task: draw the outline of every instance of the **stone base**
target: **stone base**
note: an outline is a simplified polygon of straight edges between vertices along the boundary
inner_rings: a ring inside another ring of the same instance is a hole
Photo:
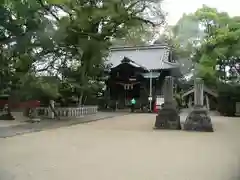
[[[213,128],[210,116],[209,117],[208,113],[207,109],[206,109],[202,107],[194,107],[194,108],[190,113],[186,119],[185,123],[184,124],[184,130],[191,131],[211,132],[215,131],[213,129]]]
[[[164,107],[160,110],[159,111],[158,116],[157,114],[155,125],[155,129],[168,129],[177,130],[181,130],[180,118],[179,114],[177,110],[174,106],[175,105],[164,105]]]

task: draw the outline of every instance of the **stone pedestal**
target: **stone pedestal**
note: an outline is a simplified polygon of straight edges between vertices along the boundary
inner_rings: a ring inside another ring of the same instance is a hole
[[[165,78],[164,91],[164,105],[162,109],[160,109],[158,114],[156,118],[155,127],[155,129],[168,129],[179,130],[181,129],[180,118],[178,111],[174,102],[173,95],[173,77],[168,76]]]
[[[208,115],[208,111],[207,109],[202,107],[203,106],[197,107],[195,106],[194,108],[189,114],[184,124],[184,130],[193,131],[211,132],[213,132],[213,127],[212,125],[210,116]]]
[[[194,89],[195,87],[194,96],[194,105],[193,109],[189,114],[184,124],[184,130],[193,131],[214,132],[213,131],[213,127],[212,125],[210,116],[208,115],[208,111],[203,105],[203,97],[204,99],[203,92],[203,83],[202,79],[198,78],[195,80]]]
[[[155,125],[155,129],[166,129],[181,130],[180,117],[176,108],[169,108],[164,106],[163,109],[161,109],[156,117]]]

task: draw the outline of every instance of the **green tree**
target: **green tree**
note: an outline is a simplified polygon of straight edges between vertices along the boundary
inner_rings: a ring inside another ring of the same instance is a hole
[[[158,28],[150,27],[146,25],[139,25],[141,26],[134,27],[128,30],[128,31],[125,37],[118,39],[114,39],[112,42],[113,46],[129,46],[142,45],[146,45],[151,44],[154,39],[158,33]]]
[[[206,35],[204,39],[201,44],[200,48],[198,48],[195,56],[195,60],[198,64],[197,68],[199,76],[203,77],[207,83],[213,84],[217,81],[239,81],[239,57],[240,53],[239,49],[240,45],[240,28],[239,19],[236,17],[232,18],[226,13],[222,12],[218,12],[216,9],[205,6],[204,5],[201,9],[197,10],[195,14],[202,26],[204,27]]]
[[[122,39],[132,33],[131,29],[145,25],[149,25],[154,26],[162,23],[163,19],[158,22],[145,18],[145,11],[150,10],[151,6],[153,6],[155,2],[151,1],[111,1],[107,2],[103,1],[89,1],[91,2],[76,0],[72,0],[64,4],[66,9],[71,9],[71,11],[67,11],[68,16],[62,18],[59,22],[59,31],[64,33],[62,44],[65,53],[66,51],[68,56],[64,55],[65,63],[61,63],[63,69],[67,69],[69,73],[73,73],[73,77],[71,77],[71,86],[74,86],[75,93],[79,100],[79,103],[82,103],[83,95],[93,88],[93,81],[95,86],[99,84],[100,78],[104,70],[109,47],[112,45],[112,39]],[[66,76],[66,81],[69,82],[69,75]],[[73,66],[69,66],[73,62]]]
[[[159,2],[155,0],[113,1],[90,0],[92,1],[76,0],[43,0],[31,1],[27,0],[17,1],[10,1],[6,0],[0,2],[0,11],[2,15],[0,19],[0,47],[1,55],[0,59],[1,75],[1,93],[5,93],[17,96],[26,99],[37,98],[43,95],[52,98],[66,94],[73,94],[79,98],[81,104],[84,94],[95,93],[101,88],[101,78],[106,68],[108,68],[105,58],[108,54],[108,50],[111,45],[111,39],[120,39],[132,33],[130,29],[147,25],[154,26],[161,24],[164,20],[162,12],[155,8]],[[145,16],[149,14],[155,14],[154,19],[150,18],[154,16]]]
[[[0,11],[1,15],[0,22],[0,47],[1,57],[0,61],[1,75],[1,88],[0,92],[10,94],[12,95],[20,93],[16,92],[24,85],[22,79],[26,78],[26,77],[32,70],[33,64],[38,60],[35,58],[36,50],[42,46],[41,42],[48,39],[44,33],[48,24],[49,24],[49,20],[45,16],[45,12],[42,8],[37,2],[33,1],[6,1],[8,0],[0,2]]]
[[[173,36],[179,43],[183,48],[187,48],[189,45],[194,46],[196,46],[200,40],[204,37],[204,32],[200,29],[199,22],[195,15],[193,14],[183,14],[183,15],[179,20],[176,25],[172,27],[172,34]]]
[[[190,72],[191,72],[194,63],[193,63],[191,58],[193,55],[196,46],[197,46],[204,36],[204,31],[200,29],[198,19],[193,15],[195,14],[183,14],[176,24],[177,25],[170,26],[166,26],[164,32],[155,43],[161,44],[163,43],[167,44],[171,46],[173,51],[173,55],[172,57],[176,60],[178,60],[181,65],[181,71],[184,75]]]

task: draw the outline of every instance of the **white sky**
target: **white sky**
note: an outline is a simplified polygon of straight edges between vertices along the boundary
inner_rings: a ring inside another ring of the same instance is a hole
[[[163,8],[168,14],[167,20],[169,25],[172,25],[176,23],[181,17],[183,13],[189,13],[194,12],[204,4],[208,5],[208,6],[216,8],[220,11],[224,11],[229,13],[229,15],[234,16],[240,16],[240,0],[164,0],[163,4]]]

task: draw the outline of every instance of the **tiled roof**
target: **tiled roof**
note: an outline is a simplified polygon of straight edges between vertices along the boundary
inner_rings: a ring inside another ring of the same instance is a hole
[[[174,63],[172,63],[168,62],[169,53],[169,49],[167,46],[161,45],[151,45],[149,46],[145,46],[127,47],[123,47],[111,48],[110,53],[108,59],[108,63],[111,63],[113,67],[115,67],[119,65],[124,58],[125,57],[131,60],[137,64],[143,67],[145,67],[149,70],[165,69],[178,68],[180,64]]]

